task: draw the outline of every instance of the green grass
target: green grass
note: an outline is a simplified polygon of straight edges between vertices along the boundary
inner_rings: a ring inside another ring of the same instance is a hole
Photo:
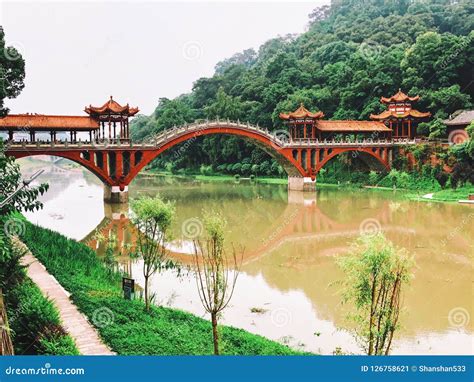
[[[71,240],[56,232],[26,222],[26,230],[22,237],[25,242],[33,253],[71,294],[71,297],[80,310],[85,313],[96,327],[104,341],[118,354],[171,355],[200,355],[213,353],[211,325],[209,321],[179,310],[153,306],[150,313],[145,312],[143,302],[139,300],[127,301],[122,298],[121,285],[121,275],[107,269],[92,250],[84,244]],[[240,329],[220,326],[222,354],[243,355],[259,355],[270,354],[279,355],[300,354],[286,346]]]
[[[14,348],[16,354],[59,355],[75,355],[79,354],[73,340],[64,330],[61,325],[59,314],[53,303],[43,295],[37,286],[29,278],[25,276],[24,280],[10,290],[6,292],[5,298]]]
[[[409,198],[419,200],[429,201],[448,202],[457,202],[460,200],[467,200],[469,195],[470,194],[474,194],[474,186],[470,185],[471,186],[466,186],[455,189],[446,189],[433,192],[433,193],[433,197],[431,199],[427,198],[423,198],[423,195],[427,194],[432,192],[428,191],[424,192],[420,192],[416,194],[409,194]]]
[[[242,177],[239,179],[235,179],[235,177],[227,175],[193,175],[194,179],[201,181],[220,182],[230,182],[228,181],[236,182],[243,181],[244,178],[247,183],[249,178]],[[287,178],[283,178],[261,177],[257,177],[252,181],[256,183],[268,184],[272,184],[287,185],[288,182]]]
[[[201,181],[216,182],[235,182],[236,180],[234,176],[217,174],[213,175],[191,174],[187,175],[179,174],[174,174],[170,172],[153,170],[149,170],[140,172],[144,175],[161,176],[173,177],[178,178],[188,179],[190,178]],[[265,177],[256,177],[255,180],[256,183],[271,184],[279,184],[286,185],[288,182],[287,178]],[[241,180],[243,178],[248,179],[248,177],[241,176]]]
[[[456,201],[464,199],[468,199],[469,194],[474,194],[474,186],[465,186],[454,190],[452,189],[447,189],[435,192],[433,196],[433,199],[437,200],[446,201]]]

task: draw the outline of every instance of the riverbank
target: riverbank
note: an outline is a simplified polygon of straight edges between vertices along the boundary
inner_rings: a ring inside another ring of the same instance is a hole
[[[63,326],[58,309],[48,297],[44,295],[36,284],[26,275],[26,271],[19,263],[20,256],[27,254],[27,248],[15,238],[12,239],[12,251],[14,255],[8,264],[2,264],[9,269],[11,278],[5,281],[6,285],[3,291],[5,295],[5,301],[15,354],[20,355],[78,355],[79,352],[72,338]]]
[[[59,233],[25,222],[26,229],[21,237],[32,252],[69,293],[76,306],[85,314],[96,328],[104,341],[112,350],[121,355],[204,355],[213,353],[212,331],[210,322],[180,310],[154,306],[149,313],[145,312],[143,300],[124,300],[121,288],[122,276],[119,272],[108,268],[104,264],[89,247],[74,240],[69,239]],[[220,326],[222,354],[237,355],[289,355],[298,353],[288,347],[260,336],[232,327]]]
[[[419,201],[430,201],[439,202],[456,203],[460,200],[467,200],[470,194],[474,194],[474,185],[460,187],[456,189],[447,188],[442,190],[422,189],[398,188],[379,186],[372,186],[356,183],[342,182],[337,184],[331,183],[317,182],[317,188],[361,189],[361,188],[379,191],[395,191],[399,193],[400,197],[410,200]],[[169,172],[147,171],[142,171],[142,174],[148,176],[157,176],[172,177],[180,179],[193,179],[206,182],[235,182],[239,183],[250,182],[264,184],[288,185],[287,178],[257,177],[253,179],[243,178],[236,179],[235,177],[227,175],[212,175],[192,174],[188,175],[174,174]],[[424,196],[430,194],[429,198]]]
[[[430,202],[453,203],[457,203],[461,200],[467,200],[470,194],[474,194],[474,186],[465,186],[454,190],[452,189],[446,189],[432,192],[430,191],[426,192],[422,191],[415,192],[408,190],[406,197],[411,200]]]
[[[250,182],[266,184],[275,184],[288,185],[288,182],[287,178],[259,177],[249,178],[241,177],[237,179],[233,176],[227,175],[213,175],[191,174],[183,175],[185,174],[174,174],[170,172],[162,171],[145,171],[145,170],[140,173],[146,176],[163,176],[176,178],[181,179],[193,179],[201,181],[212,182]]]

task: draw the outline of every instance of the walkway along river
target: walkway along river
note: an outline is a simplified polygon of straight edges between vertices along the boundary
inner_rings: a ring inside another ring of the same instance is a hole
[[[413,253],[417,263],[414,280],[404,296],[406,309],[401,319],[403,327],[394,343],[393,354],[472,354],[473,314],[472,291],[474,242],[474,210],[470,206],[405,201],[392,192],[320,189],[314,194],[288,193],[286,186],[225,183],[206,183],[168,178],[139,176],[130,186],[130,198],[143,194],[159,194],[164,198],[176,201],[177,219],[174,229],[174,240],[170,248],[177,259],[189,263],[192,244],[191,233],[202,228],[200,221],[203,208],[220,211],[228,221],[228,242],[245,248],[242,270],[231,305],[224,315],[223,322],[308,351],[330,354],[338,347],[347,352],[359,353],[360,349],[350,333],[344,329],[350,327],[345,318],[347,312],[342,305],[338,287],[333,284],[343,276],[335,265],[334,257],[343,255],[350,243],[363,231],[382,230],[389,239]],[[86,170],[49,163],[42,181],[50,182],[50,190],[43,198],[44,210],[27,215],[30,220],[98,248],[99,255],[103,249],[92,237],[97,228],[104,233],[114,232],[122,243],[133,241],[134,231],[127,220],[128,212],[116,206],[104,205],[102,184]],[[153,277],[152,287],[160,304],[182,309],[204,317],[192,275],[177,277],[172,271]],[[125,257],[118,259],[140,284],[143,280],[141,264]]]

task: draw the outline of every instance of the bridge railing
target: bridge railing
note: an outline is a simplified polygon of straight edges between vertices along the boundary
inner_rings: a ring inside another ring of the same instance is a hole
[[[323,147],[330,146],[349,146],[353,147],[364,146],[392,146],[394,141],[387,139],[368,139],[360,140],[338,139],[325,139],[321,140],[317,139],[308,139],[300,138],[298,139],[292,139],[284,145],[289,147],[296,146],[319,146]]]
[[[285,143],[267,129],[263,129],[258,126],[251,125],[249,122],[244,123],[237,121],[226,120],[222,121],[218,119],[213,121],[203,120],[198,120],[192,123],[177,127],[176,126],[170,129],[167,129],[146,141],[146,144],[151,144],[159,146],[173,138],[176,138],[182,135],[192,132],[196,133],[196,137],[199,136],[199,132],[211,128],[217,128],[226,129],[230,128],[253,132],[261,135],[267,138],[273,142],[282,145]]]
[[[359,147],[370,147],[415,144],[418,142],[414,140],[396,138],[394,139],[375,139],[353,140],[345,138],[339,139],[326,139],[320,140],[316,139],[304,138],[292,139],[288,132],[283,132],[279,130],[271,132],[267,129],[252,125],[249,122],[243,123],[239,121],[223,120],[218,119],[213,121],[203,120],[198,120],[192,123],[167,129],[147,140],[139,143],[135,143],[130,140],[110,139],[104,139],[100,141],[88,141],[71,143],[67,141],[45,142],[17,142],[6,144],[17,148],[19,146],[25,149],[43,149],[47,148],[74,149],[82,148],[86,149],[95,148],[117,148],[122,147],[147,148],[158,148],[165,144],[174,138],[193,132],[195,137],[199,136],[201,131],[212,128],[227,129],[236,129],[255,133],[264,137],[277,146],[282,148],[289,147],[332,147],[336,146]]]
[[[398,145],[410,145],[422,143],[422,140],[420,139],[399,138],[393,138],[393,144]],[[426,142],[428,142],[427,140]]]

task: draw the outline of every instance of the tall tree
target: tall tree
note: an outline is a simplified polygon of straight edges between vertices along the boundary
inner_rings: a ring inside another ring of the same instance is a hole
[[[207,235],[204,243],[198,240],[194,242],[195,249],[194,260],[197,284],[200,299],[204,308],[211,316],[214,351],[214,355],[219,355],[219,345],[218,322],[219,316],[228,305],[232,297],[238,276],[238,262],[235,251],[232,252],[232,260],[229,261],[224,250],[224,229],[226,225],[226,221],[218,214],[212,214],[207,213],[205,217],[205,224]]]
[[[338,259],[338,264],[344,272],[344,280],[342,281],[344,302],[350,302],[355,308],[356,313],[349,317],[354,321],[356,337],[368,355],[389,355],[394,335],[400,324],[399,320],[402,307],[402,291],[411,278],[411,269],[413,265],[413,259],[403,250],[397,248],[380,233],[373,235],[363,235],[353,246],[349,255]]]
[[[137,226],[139,233],[137,243],[137,250],[138,254],[143,260],[143,273],[145,280],[145,284],[144,289],[146,310],[149,311],[151,299],[149,292],[149,280],[152,275],[161,270],[169,263],[168,252],[166,245],[169,238],[170,230],[174,215],[175,210],[174,205],[170,202],[165,202],[157,196],[153,198],[145,197],[135,200],[132,204],[132,209],[135,215],[132,222]]]
[[[25,67],[25,62],[20,53],[15,47],[8,46],[5,40],[5,36],[3,28],[0,25],[0,117],[8,113],[9,109],[4,107],[4,98],[16,98],[24,87]]]

